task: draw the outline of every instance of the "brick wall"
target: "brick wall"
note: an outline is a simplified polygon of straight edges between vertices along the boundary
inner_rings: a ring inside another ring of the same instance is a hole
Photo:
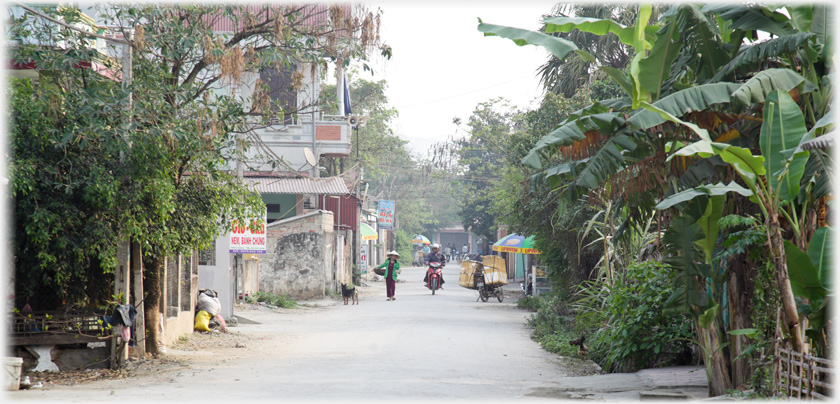
[[[316,140],[333,141],[341,141],[341,126],[335,125],[318,125],[316,131]]]

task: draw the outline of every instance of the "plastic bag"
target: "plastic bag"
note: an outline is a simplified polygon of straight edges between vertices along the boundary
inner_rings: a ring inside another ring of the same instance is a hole
[[[220,326],[222,331],[226,331],[227,328],[226,323],[223,317],[220,314],[215,316],[216,321],[218,322]]]
[[[202,310],[196,314],[194,326],[194,330],[199,331],[210,331],[209,327],[209,323],[211,316],[208,312]]]
[[[220,301],[218,297],[212,297],[205,293],[199,293],[197,301],[197,309],[200,311],[204,311],[208,312],[211,316],[215,316],[219,314],[221,310],[221,306]]]

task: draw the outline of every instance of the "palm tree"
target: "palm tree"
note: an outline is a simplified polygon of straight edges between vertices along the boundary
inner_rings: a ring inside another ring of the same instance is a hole
[[[593,68],[592,63],[576,55],[572,55],[562,59],[550,54],[547,62],[538,69],[538,73],[541,77],[541,83],[546,91],[562,95],[567,98],[571,98],[579,87],[589,81]],[[570,32],[554,32],[555,37],[566,39],[576,44],[578,48],[587,50],[595,56],[600,64],[622,70],[626,68],[632,56],[633,49],[624,44],[614,35],[598,35],[578,30],[574,30]],[[626,26],[634,26],[636,18],[635,6],[629,4],[588,4],[569,3],[558,4],[553,8],[549,17],[566,17],[570,16],[600,19],[611,19]],[[545,25],[540,31],[545,32]]]

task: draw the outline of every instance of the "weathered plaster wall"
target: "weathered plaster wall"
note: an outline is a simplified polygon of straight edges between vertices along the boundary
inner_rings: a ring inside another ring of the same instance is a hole
[[[230,234],[228,233],[214,240],[215,265],[198,265],[199,270],[198,289],[210,289],[218,292],[221,305],[221,314],[226,321],[231,320],[233,314],[235,285],[232,260],[234,255],[230,253]]]
[[[330,286],[334,278],[333,271],[334,248],[333,233],[333,216],[331,212],[317,211],[308,214],[274,222],[268,225],[266,230],[267,242],[267,254],[260,260],[259,279],[259,291],[288,295],[294,299],[311,299],[324,297],[326,287]]]

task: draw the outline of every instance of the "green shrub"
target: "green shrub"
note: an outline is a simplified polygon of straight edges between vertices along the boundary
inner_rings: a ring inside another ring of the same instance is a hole
[[[693,324],[689,318],[681,315],[663,315],[664,304],[672,292],[669,279],[674,273],[665,269],[662,263],[653,261],[630,264],[612,287],[599,283],[588,283],[583,293],[588,304],[581,315],[602,319],[603,325],[589,338],[590,356],[605,369],[611,371],[630,372],[645,368],[675,364],[678,358],[690,352]]]
[[[568,303],[561,298],[564,293],[556,291],[552,293],[520,299],[517,303],[518,307],[536,312],[528,318],[527,325],[534,330],[530,336],[548,351],[560,355],[573,357],[578,355],[578,347],[569,345],[569,341],[579,338],[582,335],[592,331],[584,325],[575,321],[575,317],[568,308]]]
[[[532,312],[536,312],[539,307],[539,302],[538,297],[530,296],[526,296],[521,298],[517,301],[517,308],[527,310]]]

